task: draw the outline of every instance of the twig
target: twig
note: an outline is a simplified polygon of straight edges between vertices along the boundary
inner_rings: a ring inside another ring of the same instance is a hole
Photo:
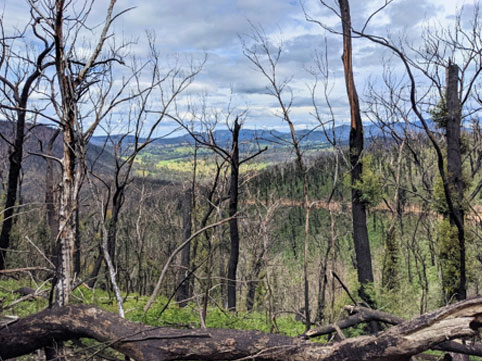
[[[8,269],[0,270],[0,274],[16,273],[21,272],[40,271],[53,272],[51,273],[55,272],[54,270],[44,267],[23,267],[25,268],[20,268]]]
[[[347,287],[340,278],[334,271],[331,271],[332,274],[334,278],[338,281],[349,297],[354,305],[358,305],[358,303],[351,294],[348,288]]]

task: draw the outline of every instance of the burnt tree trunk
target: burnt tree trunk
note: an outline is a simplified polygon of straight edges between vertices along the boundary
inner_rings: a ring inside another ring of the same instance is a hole
[[[460,136],[461,116],[461,106],[458,91],[458,66],[454,64],[450,63],[447,68],[447,79],[446,98],[447,106],[446,129],[447,153],[447,181],[449,185],[450,197],[452,198],[453,210],[449,210],[449,220],[451,225],[457,227],[457,233],[458,243],[457,247],[459,252],[457,259],[459,275],[457,275],[458,283],[455,295],[451,294],[446,295],[446,299],[451,299],[454,295],[457,300],[462,300],[466,298],[466,274],[464,217],[463,201],[465,188],[462,173],[462,156]]]
[[[9,168],[7,190],[3,214],[2,228],[0,234],[0,270],[5,269],[5,264],[7,251],[10,245],[10,237],[11,231],[14,221],[15,212],[20,174],[22,165],[24,139],[25,137],[25,126],[28,102],[32,87],[37,80],[41,75],[44,67],[43,62],[45,58],[50,52],[52,48],[46,44],[46,48],[41,52],[36,61],[36,68],[34,72],[27,77],[20,94],[17,87],[13,89],[17,109],[16,115],[15,138],[13,144],[13,149],[9,157]],[[0,81],[9,85],[11,84],[8,80],[0,76]]]
[[[346,87],[349,100],[351,115],[351,126],[349,144],[351,170],[352,200],[353,236],[354,242],[358,280],[360,284],[359,295],[370,307],[374,307],[375,303],[372,297],[367,291],[366,286],[374,281],[372,267],[371,256],[366,219],[366,206],[362,199],[362,195],[360,189],[355,189],[354,185],[362,181],[362,168],[361,157],[364,146],[363,129],[358,98],[353,76],[352,55],[351,18],[348,0],[339,0],[340,13],[342,22],[344,50],[342,60],[343,58]]]
[[[9,167],[7,191],[3,215],[2,229],[0,235],[0,270],[5,269],[5,264],[7,251],[10,245],[10,235],[14,219],[14,213],[16,200],[23,153],[23,149],[25,126],[25,121],[26,111],[17,111],[17,117],[16,132],[14,146],[13,150],[9,157]]]
[[[227,286],[227,297],[228,309],[232,311],[236,311],[236,297],[237,269],[239,257],[239,243],[240,239],[237,219],[239,187],[239,169],[242,164],[254,158],[268,149],[263,148],[241,160],[239,156],[239,137],[242,125],[242,120],[238,115],[234,121],[232,128],[230,126],[231,138],[231,144],[229,149],[218,145],[211,130],[208,135],[209,139],[197,134],[180,122],[181,126],[190,134],[197,143],[208,147],[230,165],[230,178],[228,194],[229,202],[228,210],[230,242],[230,253],[228,263]],[[220,167],[216,176],[216,182],[219,175]]]
[[[97,279],[101,270],[103,261],[102,248],[100,244],[97,249],[99,249],[98,256],[96,259],[93,270],[89,277],[89,279],[87,283],[90,288],[94,288],[97,282]]]
[[[76,225],[75,216],[77,205],[77,192],[79,187],[80,177],[76,174],[77,168],[78,140],[76,136],[77,117],[78,113],[77,104],[78,95],[75,91],[74,86],[79,84],[73,84],[67,62],[67,56],[65,52],[64,21],[65,2],[57,0],[55,12],[54,36],[55,46],[55,65],[61,100],[61,117],[60,122],[63,133],[62,183],[60,189],[59,224],[59,235],[58,240],[59,260],[57,274],[57,304],[61,306],[68,304],[70,297],[74,275],[74,266],[73,261],[76,233]]]
[[[117,232],[119,220],[120,213],[123,205],[124,200],[124,196],[126,184],[124,183],[119,183],[118,178],[118,174],[116,174],[116,188],[112,200],[112,207],[111,218],[108,223],[107,232],[108,230],[107,241],[107,246],[108,252],[113,264],[114,268],[117,268],[116,243],[117,245]],[[116,173],[120,173],[120,169],[116,169]]]
[[[239,177],[239,136],[241,125],[236,117],[232,133],[232,150],[230,159],[230,168],[229,201],[229,208],[228,215],[233,218],[229,222],[230,244],[230,254],[228,264],[228,278],[227,289],[228,309],[232,311],[236,311],[236,276],[239,257],[239,237],[238,222],[236,215],[238,209]]]
[[[251,279],[247,283],[248,289],[246,297],[246,307],[247,311],[252,311],[254,304],[256,292],[256,289],[259,283],[259,277],[262,269],[264,258],[263,260],[266,249],[264,247],[258,256],[257,255],[253,261],[252,272]]]
[[[133,359],[140,360],[223,360],[252,359],[270,361],[359,361],[395,361],[399,360],[408,361],[410,357],[446,342],[451,339],[474,336],[482,325],[482,298],[480,297],[448,306],[393,327],[377,336],[362,336],[331,344],[312,343],[303,339],[251,331],[216,329],[181,330],[169,328],[151,327],[125,320],[116,315],[91,306],[73,305],[48,309],[4,326],[0,325],[0,359],[7,359],[24,355],[51,344],[82,337],[94,339]]]
[[[190,275],[191,263],[191,242],[188,242],[182,250],[181,253],[181,268],[179,280],[180,284],[176,297],[180,307],[184,307],[188,304],[186,300],[190,298],[190,293],[191,287],[189,273]],[[192,236],[192,221],[193,199],[193,193],[191,189],[187,189],[182,202],[183,220],[183,240],[186,241]]]
[[[79,276],[81,271],[81,242],[79,224],[79,207],[77,206],[75,210],[75,230],[74,249],[73,260],[74,266],[73,271],[74,269],[74,275]]]

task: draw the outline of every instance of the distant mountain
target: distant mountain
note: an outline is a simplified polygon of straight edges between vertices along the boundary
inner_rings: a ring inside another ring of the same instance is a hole
[[[46,166],[46,161],[41,155],[46,154],[49,141],[56,132],[55,128],[43,125],[27,125],[27,129],[25,134],[24,153],[24,159],[22,165],[23,178],[22,189],[22,193],[43,197],[42,186],[43,188]],[[110,152],[94,144],[89,144],[87,148],[87,162],[91,166],[100,174],[111,169],[114,163],[114,158]],[[13,142],[14,134],[14,124],[4,121],[0,121],[0,132],[2,136],[0,139],[0,158],[2,161],[0,164],[0,177],[6,181],[8,170],[8,159],[11,149],[7,142],[2,138],[6,138],[9,142]],[[54,157],[61,158],[63,153],[63,137],[61,132],[53,144],[52,154]],[[57,163],[54,162],[56,169],[60,169]]]
[[[242,129],[240,133],[240,142],[253,144],[257,143],[262,146],[268,146],[272,147],[283,146],[288,146],[291,142],[291,134],[288,132],[282,132],[277,130],[253,129]],[[350,124],[344,124],[333,128],[335,130],[327,129],[327,134],[322,130],[318,129],[314,130],[297,130],[297,136],[301,143],[307,145],[314,144],[321,145],[330,143],[327,136],[332,138],[334,132],[338,144],[343,145],[348,144],[350,129]],[[118,144],[121,140],[124,147],[135,142],[135,138],[131,135],[121,135],[97,136],[92,137],[91,143],[98,146]],[[188,133],[180,136],[167,138],[157,138],[152,141],[152,144],[169,146],[180,145],[192,145],[196,142]],[[372,124],[365,124],[364,131],[366,140],[383,136],[388,134],[388,128],[382,130],[379,126]],[[222,146],[229,145],[231,141],[231,133],[228,129],[214,131],[213,136],[217,143]],[[402,133],[406,123],[394,123],[390,126],[398,133]],[[417,132],[422,129],[421,124],[416,122],[409,125],[409,129]],[[138,140],[142,142],[146,140],[142,138]]]
[[[242,129],[240,133],[240,142],[247,143],[258,143],[262,145],[274,145],[277,143],[290,141],[291,137],[290,133],[273,130],[264,130]],[[97,136],[92,137],[91,143],[98,146],[106,145],[111,146],[120,142],[125,146],[135,142],[135,137],[131,135],[119,134],[120,135]],[[152,140],[152,144],[159,145],[183,145],[181,144],[191,145],[195,144],[194,138],[190,134],[185,134],[180,136],[167,138],[156,138]],[[302,141],[309,142],[315,141],[320,142],[325,142],[326,140],[321,131],[315,131],[311,132],[303,130],[297,132],[298,137],[303,137]],[[218,144],[222,146],[231,142],[232,136],[230,130],[217,130],[213,132],[214,138]],[[146,138],[139,138],[138,142],[144,142]],[[205,134],[200,136],[208,139]],[[346,126],[341,126],[340,130]],[[347,128],[349,133],[349,126]]]

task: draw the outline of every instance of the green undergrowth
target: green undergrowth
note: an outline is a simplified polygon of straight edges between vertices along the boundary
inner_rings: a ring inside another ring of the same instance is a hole
[[[144,311],[144,307],[149,297],[132,294],[124,296],[124,307],[127,319],[153,326],[160,326],[182,328],[201,328],[200,315],[200,306],[194,303],[190,303],[185,307],[180,307],[172,302],[166,307],[168,299],[163,296],[159,297],[146,314]],[[274,321],[267,313],[257,312],[228,312],[218,307],[210,306],[207,311],[206,324],[207,328],[221,328],[247,330],[256,330],[264,332],[275,332],[290,336],[296,336],[302,334],[304,330],[304,325],[296,320],[290,315],[277,317]],[[28,280],[10,280],[0,280],[0,308],[0,314],[23,317],[40,311],[48,306],[49,284],[41,285]],[[95,305],[109,312],[118,313],[118,308],[114,296],[109,292],[98,289],[93,290],[82,285],[76,288],[72,296],[71,303],[78,304],[88,304]],[[40,289],[40,296],[18,303],[12,307],[8,306],[23,296],[15,291],[23,287],[28,287],[32,289]]]
[[[180,307],[173,303],[166,306],[167,298],[163,296],[159,297],[146,314],[143,310],[149,297],[131,294],[124,296],[124,306],[127,319],[153,326],[157,326],[181,328],[197,328],[201,327],[199,306],[194,303],[190,303],[185,307]],[[257,312],[243,312],[231,313],[217,307],[212,306],[208,308],[206,323],[207,328],[220,328],[246,330],[255,330],[265,332],[278,333],[290,336],[297,336],[303,333],[304,325],[300,322],[295,320],[293,316],[279,316],[273,321],[267,313]],[[38,284],[30,280],[9,280],[0,280],[0,315],[12,315],[23,317],[40,311],[48,306],[47,296],[50,290],[47,284]],[[72,303],[77,304],[90,304],[95,305],[107,311],[117,313],[118,309],[112,293],[98,289],[93,290],[81,285],[73,292]],[[81,339],[85,346],[82,351],[75,351],[84,354],[95,353],[100,348],[104,353],[120,357],[117,353],[107,349],[93,340]],[[28,287],[32,289],[38,289],[40,296],[16,304],[12,307],[9,306],[22,296],[15,291],[23,287]],[[346,337],[353,337],[361,335],[366,331],[363,325],[352,328],[344,331]],[[440,358],[443,353],[436,351],[429,351],[425,353]],[[326,342],[325,337],[315,340],[321,342]],[[482,360],[475,357],[471,360]],[[348,300],[344,300],[345,305]]]

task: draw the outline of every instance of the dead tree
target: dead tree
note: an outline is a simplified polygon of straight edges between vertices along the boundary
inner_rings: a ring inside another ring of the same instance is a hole
[[[98,340],[101,348],[110,347],[133,359],[140,360],[183,360],[187,359],[208,360],[231,360],[253,358],[266,361],[309,361],[313,360],[334,361],[388,361],[399,360],[408,361],[411,357],[431,348],[443,348],[447,341],[458,338],[475,336],[482,325],[482,296],[451,305],[402,323],[376,335],[358,337],[331,344],[312,343],[303,339],[251,331],[212,329],[183,330],[159,327],[151,327],[125,320],[92,306],[72,305],[45,310],[41,312],[13,322],[0,323],[0,358],[7,359],[24,355],[51,344],[52,340],[59,342],[82,337]],[[466,352],[470,354],[470,348],[466,348]]]
[[[445,296],[446,300],[465,299],[467,292],[464,211],[464,182],[462,176],[462,146],[460,136],[461,122],[464,116],[463,110],[470,114],[471,101],[477,98],[476,85],[482,72],[482,42],[479,6],[474,7],[473,21],[467,30],[461,24],[461,14],[457,14],[454,27],[440,30],[428,29],[423,35],[422,49],[414,49],[411,54],[403,45],[398,45],[390,39],[377,34],[370,34],[366,29],[373,16],[370,16],[361,30],[351,29],[354,34],[367,39],[390,50],[400,60],[408,79],[408,97],[413,116],[420,122],[436,154],[438,172],[442,183],[447,210],[451,225],[455,227],[457,235],[456,241],[448,246],[455,250],[457,255],[452,261],[457,271],[450,276],[458,283]],[[444,120],[445,136],[447,144],[447,156],[444,155],[442,143],[425,115],[433,109],[434,105],[430,100],[426,92],[416,92],[422,84],[435,90],[438,96],[437,104],[446,103]],[[447,72],[447,82],[443,85],[441,73]],[[387,1],[374,15],[389,5],[392,1]],[[455,59],[461,62],[460,67],[452,63]],[[480,187],[476,187],[476,194],[480,191]],[[422,76],[424,80],[419,80],[418,75]],[[423,108],[428,103],[430,108]]]
[[[205,132],[195,132],[189,127],[179,118],[174,118],[193,138],[199,145],[207,147],[229,164],[230,168],[230,178],[228,191],[229,203],[228,209],[230,241],[230,254],[228,262],[227,287],[227,292],[228,310],[236,311],[236,304],[237,272],[239,256],[239,244],[240,240],[237,216],[238,212],[239,183],[240,171],[240,167],[245,163],[253,159],[263,152],[267,150],[267,148],[258,149],[240,160],[240,135],[244,113],[235,117],[234,121],[230,124],[231,109],[227,113],[226,120],[231,136],[230,144],[224,145],[220,144],[216,138],[213,130],[213,126],[204,122],[203,126],[210,128]],[[216,118],[220,115],[216,114]],[[203,113],[202,117],[206,116]]]
[[[181,250],[181,267],[182,267],[179,281],[180,283],[178,291],[176,295],[176,299],[179,303],[180,307],[185,307],[187,304],[186,300],[190,297],[190,288],[191,288],[189,275],[191,266],[191,244],[189,243]],[[189,187],[185,192],[180,203],[182,210],[183,234],[183,241],[189,239],[192,233],[192,223],[193,201],[193,189]]]
[[[372,296],[366,290],[366,286],[374,281],[372,267],[371,256],[366,219],[366,206],[362,198],[362,191],[355,186],[356,183],[362,182],[362,174],[363,170],[361,160],[364,144],[363,124],[361,118],[359,102],[353,75],[352,45],[351,22],[351,18],[349,4],[347,0],[339,0],[340,14],[342,23],[344,48],[343,53],[343,60],[347,93],[350,105],[351,119],[351,124],[349,144],[351,171],[352,197],[352,210],[353,232],[358,280],[360,283],[359,295],[367,304],[373,307],[375,303]]]
[[[121,89],[130,87],[134,89],[130,94],[123,97],[115,97],[115,101],[111,105],[127,102],[131,106],[123,125],[126,133],[116,136],[109,132],[105,144],[113,153],[114,159],[112,177],[106,177],[102,174],[97,174],[94,163],[91,168],[89,174],[89,182],[93,197],[97,201],[100,211],[103,240],[98,262],[91,277],[94,282],[100,270],[100,258],[104,259],[112,282],[117,272],[117,259],[116,255],[118,227],[127,189],[132,180],[132,172],[137,156],[156,139],[155,134],[161,123],[165,120],[168,112],[182,92],[186,90],[192,82],[197,74],[202,70],[203,62],[198,65],[192,64],[186,72],[178,66],[169,69],[164,73],[162,72],[159,58],[152,39],[148,39],[151,50],[151,57],[139,70],[134,61],[129,66],[130,76],[124,80]],[[153,98],[157,99],[159,105],[154,109],[150,109],[149,105]],[[113,84],[115,80],[114,76],[111,72],[108,76],[108,83]],[[148,127],[143,126],[148,120],[152,124]],[[99,173],[105,174],[105,170]]]
[[[252,224],[247,222],[246,227],[252,228],[252,235],[249,243],[253,246],[252,257],[249,275],[249,280],[247,281],[246,308],[247,311],[252,311],[255,304],[255,299],[256,291],[260,282],[260,273],[266,268],[268,261],[268,253],[271,249],[276,239],[271,234],[274,215],[280,205],[280,201],[276,201],[271,204],[262,204],[262,202],[255,202],[257,218],[256,223]]]
[[[4,32],[2,19],[0,19],[0,32],[2,36],[0,43],[0,69],[2,73],[0,77],[0,92],[3,100],[0,105],[3,114],[13,125],[14,141],[10,141],[2,134],[2,140],[7,140],[10,147],[8,178],[6,197],[3,209],[3,218],[0,236],[0,270],[5,268],[6,255],[10,244],[10,234],[14,222],[19,180],[23,156],[23,147],[26,130],[26,123],[29,115],[37,114],[33,107],[29,113],[29,100],[41,77],[43,71],[53,64],[48,58],[54,44],[39,33],[39,19],[33,16],[27,28],[32,28],[33,34],[42,45],[42,49],[34,59],[28,59],[16,54],[17,48],[16,40],[20,41],[23,34],[11,37],[7,36]]]
[[[301,141],[304,139],[297,134],[294,123],[291,117],[291,108],[293,101],[293,94],[289,86],[289,79],[279,80],[278,75],[278,66],[283,50],[282,44],[278,44],[272,51],[271,44],[263,29],[252,26],[252,33],[251,37],[254,43],[250,46],[244,42],[243,47],[243,53],[247,58],[264,77],[268,81],[267,92],[275,98],[280,108],[280,112],[279,116],[289,127],[291,139],[286,143],[293,148],[296,158],[296,166],[301,176],[302,183],[303,197],[302,206],[305,212],[303,252],[304,319],[306,331],[310,328],[311,324],[310,307],[310,296],[308,276],[308,264],[310,232],[310,216],[312,207],[312,203],[309,198],[308,169],[307,161],[303,155]],[[289,94],[286,100],[286,93]]]
[[[76,237],[76,215],[78,204],[78,196],[84,175],[85,145],[103,116],[97,116],[87,130],[84,130],[79,106],[79,102],[86,97],[91,86],[99,81],[100,73],[109,69],[111,64],[118,59],[115,53],[110,56],[103,55],[104,46],[109,36],[110,26],[117,16],[114,12],[115,0],[110,1],[102,30],[92,50],[81,59],[75,59],[76,55],[73,50],[77,36],[72,37],[73,33],[80,35],[80,28],[72,25],[65,20],[69,17],[70,3],[62,0],[53,1],[45,0],[40,8],[38,2],[30,2],[33,15],[38,18],[45,34],[51,38],[54,44],[53,59],[55,70],[55,78],[50,79],[53,88],[51,100],[58,119],[58,124],[63,134],[62,180],[60,192],[58,249],[59,253],[57,292],[57,303],[61,305],[68,304],[74,276],[73,261],[74,246]],[[88,15],[89,10],[85,9],[86,13],[76,15],[79,20]],[[59,94],[58,98],[54,95],[57,90]]]
[[[450,194],[448,196],[452,199],[453,205],[452,209],[449,209],[448,216],[450,224],[457,229],[458,247],[458,255],[455,256],[455,264],[458,265],[458,272],[448,271],[449,280],[442,279],[443,285],[444,296],[446,303],[450,302],[451,298],[455,295],[458,300],[466,299],[466,267],[465,224],[464,196],[466,184],[463,178],[463,167],[461,133],[462,115],[461,101],[459,97],[459,68],[449,60],[447,67],[446,94],[445,95],[447,111],[445,126],[446,134],[447,170],[447,181],[450,185],[449,190]],[[452,263],[450,259],[445,261]],[[453,287],[454,281],[457,286]],[[454,245],[448,245],[450,248]]]

